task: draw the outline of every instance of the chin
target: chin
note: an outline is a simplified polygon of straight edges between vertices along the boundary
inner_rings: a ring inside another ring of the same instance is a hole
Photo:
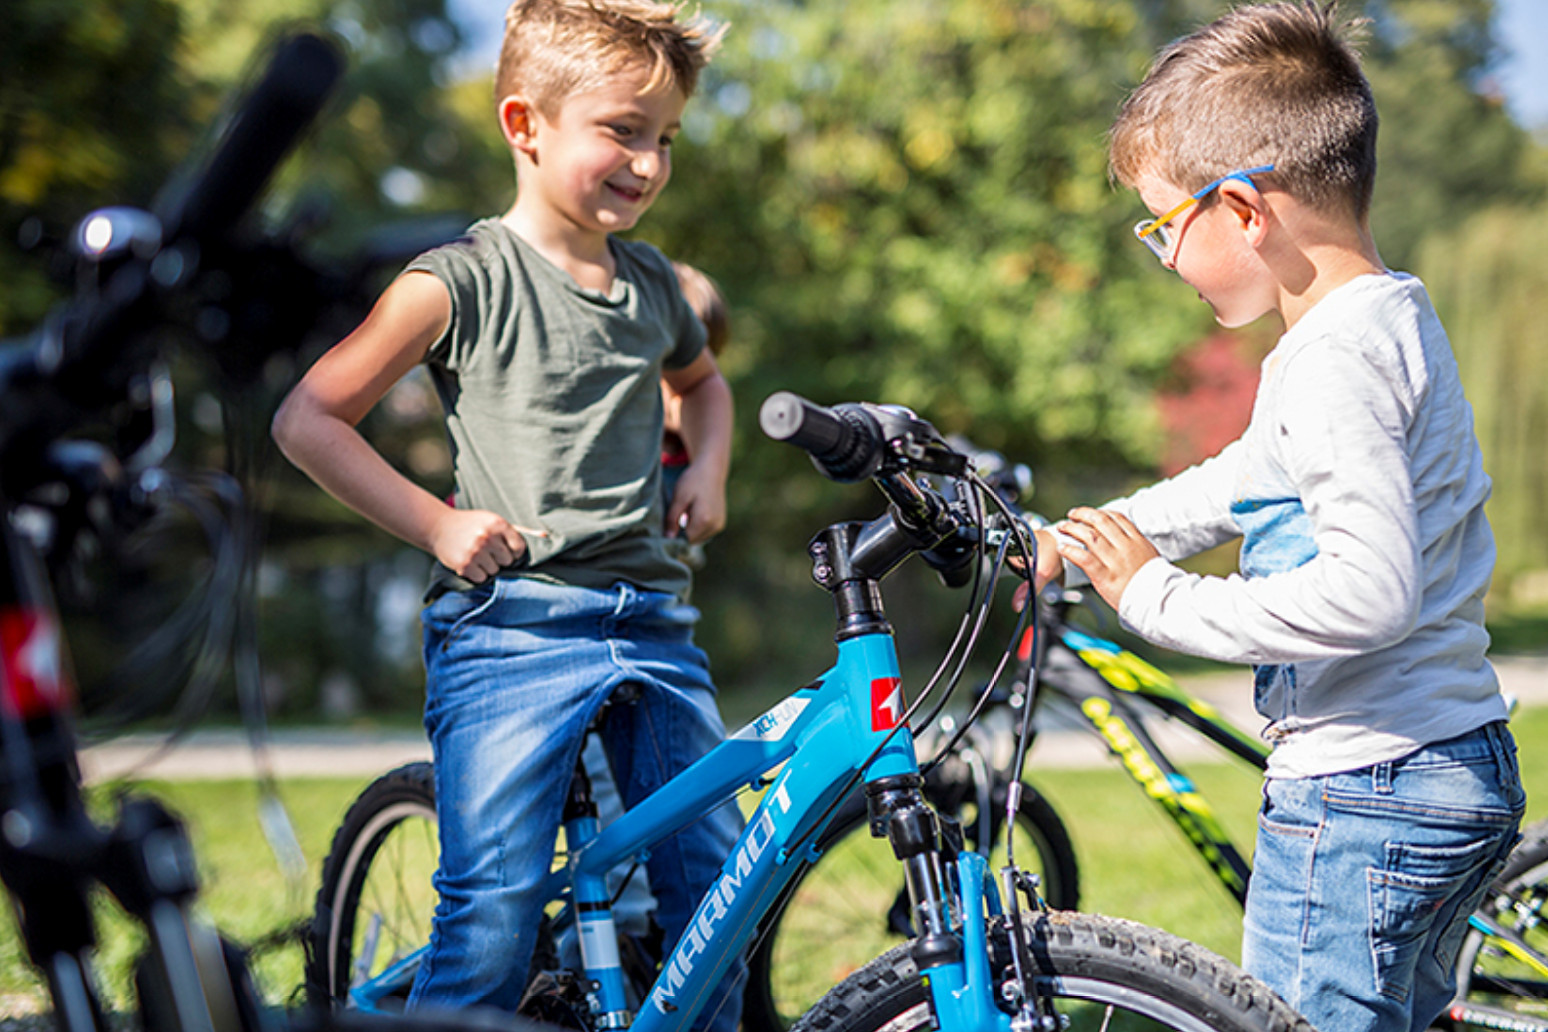
[[[1200,295],[1201,299],[1210,305],[1217,324],[1226,329],[1238,329],[1255,322],[1264,313],[1260,312],[1248,312],[1226,309],[1219,305]]]

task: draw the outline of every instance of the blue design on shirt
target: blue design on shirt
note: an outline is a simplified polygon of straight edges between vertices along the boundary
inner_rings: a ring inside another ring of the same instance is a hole
[[[1299,498],[1243,499],[1232,503],[1231,512],[1243,535],[1239,565],[1244,577],[1252,578],[1289,571],[1306,563],[1318,554],[1310,520]],[[1293,695],[1296,683],[1295,668],[1291,663],[1255,666],[1255,706],[1265,717],[1276,719],[1288,713],[1288,705],[1279,713],[1270,712],[1269,697],[1277,693],[1287,702]]]
[[[1318,552],[1312,532],[1311,522],[1298,498],[1240,500],[1232,503],[1231,512],[1243,535],[1240,564],[1243,575],[1251,578],[1284,572],[1297,568],[1316,556]]]

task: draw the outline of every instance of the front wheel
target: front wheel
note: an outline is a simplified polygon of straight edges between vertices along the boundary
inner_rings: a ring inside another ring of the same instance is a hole
[[[337,831],[324,865],[310,936],[306,975],[309,1001],[322,1007],[346,1007],[351,987],[377,978],[427,943],[437,896],[432,881],[439,856],[433,766],[426,761],[403,766],[376,779],[353,803]],[[400,1009],[407,996],[407,976],[403,985],[376,1004],[383,1009]]]
[[[1548,820],[1529,826],[1472,918],[1457,961],[1457,995],[1445,1015],[1454,1029],[1470,1028],[1548,1031],[1548,931],[1544,912],[1548,902]]]
[[[842,810],[818,842],[820,857],[798,876],[766,918],[748,960],[749,976],[744,994],[743,1025],[747,1032],[784,1032],[831,987],[892,946],[910,937],[909,900],[901,868],[886,840],[871,837],[863,799]],[[1026,784],[1015,819],[1015,857],[1019,866],[1040,875],[1042,896],[1053,908],[1074,910],[1078,904],[1078,873],[1073,846],[1061,819],[1046,798]],[[979,841],[978,813],[969,790],[946,782],[930,782],[925,791],[932,806],[962,821],[970,847],[986,856],[994,870],[1005,861],[1001,828],[986,829],[993,841]],[[1004,786],[999,787],[993,802],[995,816],[1004,811]]]
[[[1024,919],[1036,993],[1051,1002],[1062,1029],[1077,1032],[1313,1032],[1309,1024],[1267,987],[1217,955],[1165,932],[1118,919],[1054,911],[1026,915]],[[793,1032],[922,1032],[938,1027],[932,1006],[907,944],[889,951],[836,987],[794,1026]],[[1008,981],[1014,986],[1006,918],[994,918],[990,924],[991,965],[997,1000]]]

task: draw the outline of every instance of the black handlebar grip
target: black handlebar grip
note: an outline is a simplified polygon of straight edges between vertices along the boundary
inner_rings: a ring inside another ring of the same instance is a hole
[[[321,109],[342,74],[345,59],[336,44],[315,34],[302,34],[287,39],[277,50],[261,80],[237,111],[210,160],[182,198],[173,215],[167,221],[170,237],[203,241],[220,238],[243,216],[274,170]]]
[[[781,391],[769,396],[760,409],[760,426],[769,438],[792,444],[808,452],[821,471],[830,478],[842,482],[856,481],[872,476],[880,466],[885,448],[883,436],[875,418],[860,405],[848,404],[829,409],[811,402],[791,392]]]
[[[852,429],[830,410],[808,401],[792,392],[780,391],[769,396],[762,405],[759,415],[760,426],[765,434],[772,439],[792,444],[820,458],[829,454],[847,450]]]

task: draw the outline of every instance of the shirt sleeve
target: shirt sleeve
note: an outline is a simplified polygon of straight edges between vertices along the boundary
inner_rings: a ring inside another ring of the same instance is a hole
[[[1244,450],[1243,443],[1239,440],[1228,445],[1218,454],[1167,479],[1106,506],[1130,518],[1165,558],[1173,560],[1183,559],[1238,537],[1239,530],[1230,513],[1231,499],[1239,481],[1238,472]]]
[[[1263,447],[1275,449],[1312,526],[1316,556],[1292,570],[1256,578],[1199,576],[1182,571],[1164,558],[1152,560],[1134,576],[1121,601],[1120,618],[1144,637],[1164,646],[1229,662],[1278,663],[1337,657],[1371,651],[1401,639],[1416,622],[1420,599],[1418,528],[1406,442],[1413,408],[1400,363],[1348,340],[1324,339],[1308,343],[1282,368],[1279,401]]]
[[[451,304],[448,321],[441,335],[427,350],[426,361],[455,371],[461,366],[477,341],[480,325],[477,313],[493,291],[487,270],[475,258],[477,242],[470,236],[420,254],[405,267],[404,273],[423,272],[436,276],[447,289]]]
[[[1181,560],[1239,536],[1238,528],[1230,515],[1230,497],[1237,481],[1236,473],[1242,451],[1241,441],[1226,446],[1220,453],[1177,474],[1126,497],[1106,503],[1103,508],[1118,512],[1130,518],[1165,558],[1172,560]],[[1090,583],[1083,570],[1066,560],[1064,564],[1064,584],[1074,587]],[[1057,538],[1065,538],[1054,525],[1053,532]]]
[[[676,274],[671,272],[669,288],[674,338],[674,345],[664,362],[664,367],[669,370],[685,368],[696,359],[706,346],[707,332],[703,323],[682,293]]]

